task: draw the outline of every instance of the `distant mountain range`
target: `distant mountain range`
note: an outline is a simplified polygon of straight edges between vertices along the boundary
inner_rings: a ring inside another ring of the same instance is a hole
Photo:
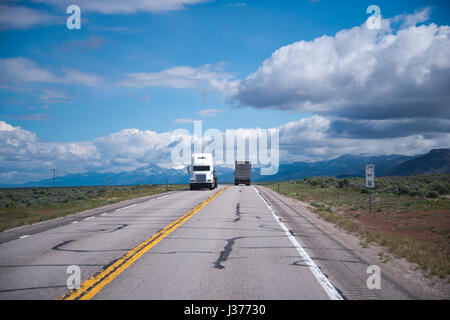
[[[310,176],[335,176],[339,177],[364,176],[365,172],[365,164],[374,164],[376,176],[408,175],[419,174],[450,173],[450,149],[434,149],[425,155],[413,156],[394,155],[384,156],[364,156],[344,155],[331,160],[312,162],[297,162],[289,164],[281,164],[277,175],[261,176],[259,168],[252,168],[252,181],[279,181],[304,178]],[[188,183],[188,175],[185,169],[166,169],[154,164],[128,172],[116,173],[102,173],[90,172],[56,177],[56,186],[113,185],[160,184],[168,182],[172,184]],[[232,182],[234,178],[234,170],[226,167],[216,167],[216,173],[220,182]],[[0,185],[0,187],[41,187],[53,185],[53,178],[16,185]]]
[[[383,175],[390,176],[394,175],[405,176],[417,174],[443,174],[450,173],[450,149],[433,149],[428,153],[422,156],[411,159],[407,161],[401,163],[385,171]]]
[[[338,177],[365,176],[365,164],[375,164],[376,175],[382,175],[385,171],[394,167],[406,161],[413,159],[413,157],[399,155],[379,156],[360,156],[344,155],[334,159],[314,162],[298,162],[290,164],[286,164],[280,165],[279,172],[274,176],[261,176],[257,173],[260,171],[254,173],[255,180],[264,181],[276,180],[281,181],[293,179],[301,179],[310,176],[334,176]]]

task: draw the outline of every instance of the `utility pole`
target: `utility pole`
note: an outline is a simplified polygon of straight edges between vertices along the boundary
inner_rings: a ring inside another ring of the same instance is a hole
[[[55,183],[56,173],[57,169],[53,168],[55,169],[51,169],[51,170],[53,173],[53,187],[55,187]]]

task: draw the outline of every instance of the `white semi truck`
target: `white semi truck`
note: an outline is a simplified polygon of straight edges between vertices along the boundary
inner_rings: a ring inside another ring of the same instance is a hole
[[[190,186],[190,190],[193,190],[203,188],[208,188],[211,190],[217,187],[217,178],[215,172],[213,158],[211,153],[200,153],[192,155],[192,165],[187,168],[190,178],[189,182]]]

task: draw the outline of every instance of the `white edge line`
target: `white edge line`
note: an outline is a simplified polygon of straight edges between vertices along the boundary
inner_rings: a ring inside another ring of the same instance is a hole
[[[166,195],[160,196],[158,196],[154,198],[148,200],[148,202],[163,198],[169,196],[167,193]],[[115,210],[115,211],[119,211],[125,209],[133,207],[137,205],[137,202],[136,204],[132,204],[132,205],[120,208]]]
[[[30,235],[24,235],[20,237],[18,238],[20,239],[24,239],[30,237]]]
[[[257,193],[263,201],[278,223],[284,231],[287,236],[296,249],[300,256],[304,261],[311,271],[319,283],[327,294],[331,300],[343,300],[343,297],[341,295],[319,268],[309,256],[303,248],[294,237],[289,230],[269,204],[255,187],[253,185],[253,188]]]
[[[83,220],[85,221],[90,220],[96,217],[94,216],[90,217],[88,217]]]
[[[135,206],[138,204],[134,204],[121,208],[120,208],[115,211],[118,211],[130,208]]]

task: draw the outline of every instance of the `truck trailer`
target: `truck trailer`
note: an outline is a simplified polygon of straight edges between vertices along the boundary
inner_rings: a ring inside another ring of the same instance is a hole
[[[251,183],[251,162],[249,161],[235,161],[235,170],[234,174],[235,178],[235,185],[243,184],[248,185],[252,184]]]
[[[213,157],[211,153],[201,153],[197,154],[192,154],[192,165],[187,168],[190,178],[189,182],[190,186],[190,190],[194,190],[204,188],[208,188],[211,190],[217,187],[217,178],[215,172]]]

